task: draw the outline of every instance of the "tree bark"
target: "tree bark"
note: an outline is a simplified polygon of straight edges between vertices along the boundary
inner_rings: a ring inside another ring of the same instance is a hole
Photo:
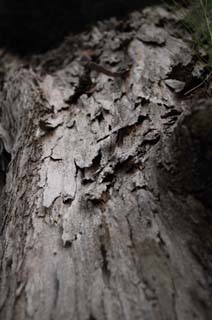
[[[211,292],[211,243],[211,139],[212,123],[211,100],[206,99],[195,101],[189,98],[183,98],[188,83],[192,83],[197,66],[192,52],[190,35],[180,27],[178,15],[163,7],[154,7],[132,13],[126,21],[111,20],[100,22],[89,31],[67,38],[59,48],[44,54],[22,59],[7,53],[2,56],[1,89],[1,161],[7,164],[9,153],[12,157],[6,173],[3,165],[1,171],[6,180],[2,181],[0,215],[1,236],[0,303],[0,319],[67,320],[137,319],[142,320],[165,319],[170,320],[212,319]],[[88,68],[82,62],[81,57],[86,51],[96,63],[114,72],[131,68],[126,77],[111,77]]]

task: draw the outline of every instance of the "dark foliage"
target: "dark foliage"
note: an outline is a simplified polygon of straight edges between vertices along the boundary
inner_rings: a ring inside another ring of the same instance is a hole
[[[20,53],[41,52],[57,45],[63,40],[64,36],[70,32],[74,32],[82,30],[86,25],[91,23],[98,19],[107,18],[111,16],[124,16],[129,10],[163,2],[158,0],[107,0],[70,0],[68,1],[56,0],[0,0],[0,46],[5,46],[12,50]]]

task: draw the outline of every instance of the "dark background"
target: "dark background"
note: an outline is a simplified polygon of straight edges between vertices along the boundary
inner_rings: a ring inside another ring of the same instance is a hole
[[[5,46],[10,50],[23,54],[37,52],[42,52],[58,45],[69,32],[76,32],[82,30],[85,26],[94,22],[98,19],[107,18],[111,16],[121,16],[125,15],[131,10],[153,4],[159,4],[163,2],[158,0],[72,0],[68,1],[58,0],[0,0],[0,47]]]

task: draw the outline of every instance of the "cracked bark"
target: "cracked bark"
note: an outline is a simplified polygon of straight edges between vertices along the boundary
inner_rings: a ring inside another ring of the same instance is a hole
[[[110,319],[181,319],[212,319],[211,294],[211,157],[211,100],[184,99],[175,93],[187,89],[188,77],[187,67],[194,72],[196,65],[190,45],[190,36],[179,27],[179,16],[164,8],[158,7],[134,13],[125,21],[111,20],[99,23],[89,31],[67,38],[59,48],[45,54],[33,56],[27,62],[7,53],[2,57],[1,115],[0,137],[4,152],[12,155],[6,175],[6,181],[1,186],[0,222],[1,226],[0,319],[65,319],[95,320]],[[129,74],[125,79],[113,78],[91,70],[92,90],[85,85],[76,100],[68,100],[75,94],[84,73],[84,68],[80,61],[82,51],[88,49],[94,52],[94,61],[118,73],[130,63],[131,67]],[[177,69],[186,71],[177,79]],[[2,153],[0,158],[8,163],[9,159]]]

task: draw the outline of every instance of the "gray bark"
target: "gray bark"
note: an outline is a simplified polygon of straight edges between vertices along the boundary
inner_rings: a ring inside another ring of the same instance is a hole
[[[59,48],[47,53],[24,60],[6,53],[2,58],[1,115],[1,143],[12,158],[7,171],[5,184],[1,188],[0,222],[1,226],[0,319],[67,320],[137,319],[142,320],[165,319],[170,320],[212,319],[211,292],[211,244],[210,213],[211,177],[210,173],[212,116],[211,101],[184,99],[174,91],[183,91],[184,81],[176,81],[172,70],[190,70],[190,78],[197,68],[193,60],[190,35],[180,28],[178,15],[160,7],[133,13],[126,21],[111,20],[99,23],[89,31],[67,38]],[[81,62],[82,51],[91,49],[99,63],[114,71],[130,66],[130,73],[125,79],[109,77],[91,70],[92,85],[78,89],[85,69]]]

